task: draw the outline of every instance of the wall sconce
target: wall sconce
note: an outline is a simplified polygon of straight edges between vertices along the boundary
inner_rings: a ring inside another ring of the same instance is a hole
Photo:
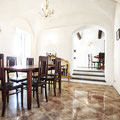
[[[88,46],[91,46],[93,43],[92,42],[88,42]]]

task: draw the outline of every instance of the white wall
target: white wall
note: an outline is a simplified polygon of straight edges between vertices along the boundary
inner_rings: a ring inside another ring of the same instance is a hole
[[[116,32],[120,27],[120,3],[118,3],[116,7],[115,22],[115,30],[114,28],[115,32],[114,31],[115,35],[115,39],[114,43],[115,47],[114,52],[115,56],[114,54],[114,85],[118,92],[120,93],[120,38],[117,42],[116,37]]]
[[[71,63],[72,49],[72,32],[73,28],[72,30],[70,26],[70,30],[69,28],[61,28],[61,29],[59,28],[47,30],[43,30],[40,34],[38,42],[38,56],[41,55],[46,55],[46,52],[55,54],[56,52],[57,54],[57,56],[65,59],[70,61]]]
[[[81,26],[72,26],[70,27],[64,27],[60,28],[52,29],[43,30],[40,34],[38,42],[38,55],[45,55],[47,51],[48,52],[54,53],[56,52],[58,57],[61,57],[68,60],[70,63],[70,70],[72,74],[72,67],[73,58],[72,53],[73,55],[72,40],[72,36],[75,30],[79,28]],[[105,25],[108,24],[103,21],[103,25],[106,31],[107,38],[105,42],[105,48],[106,54],[105,59],[106,57],[105,61],[106,65],[105,63],[106,69],[105,67],[106,80],[108,84],[112,84],[113,80],[113,62],[113,55],[114,51],[113,40],[113,27],[111,25],[107,26]],[[55,37],[50,37],[52,34]],[[49,37],[47,37],[48,35]]]
[[[92,26],[84,29],[81,29],[79,32],[81,36],[81,39],[79,40],[76,33],[74,34],[73,39],[73,46],[74,50],[75,50],[77,51],[73,53],[75,54],[73,56],[77,58],[74,61],[74,68],[83,67],[88,67],[88,54],[92,54],[92,58],[94,62],[95,61],[99,60],[93,57],[99,55],[100,52],[105,52],[105,34],[103,31],[101,39],[98,39],[98,31],[101,29],[97,26],[98,27]],[[90,44],[92,45],[89,45]]]

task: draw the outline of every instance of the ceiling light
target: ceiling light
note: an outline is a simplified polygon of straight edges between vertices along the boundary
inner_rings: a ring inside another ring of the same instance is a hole
[[[45,3],[42,8],[41,15],[46,18],[52,15],[53,13],[54,15],[54,10],[53,9],[49,9],[49,1],[47,0],[45,0]]]

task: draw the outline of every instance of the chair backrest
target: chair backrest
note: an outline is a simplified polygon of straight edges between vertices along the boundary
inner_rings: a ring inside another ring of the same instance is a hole
[[[99,59],[104,59],[105,53],[99,53]]]
[[[52,59],[53,63],[54,65],[55,63],[55,59]]]
[[[4,71],[4,54],[0,54],[0,78],[2,86],[6,85],[5,84]]]
[[[13,66],[17,65],[17,57],[9,56],[7,56],[6,61],[7,66]],[[9,73],[13,73],[15,71],[7,71],[7,79],[9,79]],[[18,77],[18,72],[15,72],[17,77]]]
[[[41,81],[41,77],[43,77],[47,78],[48,70],[48,57],[46,56],[39,56],[39,64],[38,62],[39,67],[38,76],[38,80]]]
[[[61,73],[61,59],[59,58],[55,58],[55,73],[60,75]]]
[[[7,56],[6,60],[7,66],[13,66],[17,65],[17,57]]]
[[[26,65],[34,65],[34,58],[26,58]]]
[[[104,62],[105,58],[104,60],[105,54],[106,53],[99,53],[99,61],[104,63]]]

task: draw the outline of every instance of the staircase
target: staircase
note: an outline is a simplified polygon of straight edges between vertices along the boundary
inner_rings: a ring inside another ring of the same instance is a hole
[[[73,70],[72,79],[73,80],[80,80],[84,81],[82,80],[86,81],[99,82],[105,82],[105,74],[103,70],[97,70],[93,69],[95,70],[89,69],[84,69],[80,70],[76,69],[77,70]]]

